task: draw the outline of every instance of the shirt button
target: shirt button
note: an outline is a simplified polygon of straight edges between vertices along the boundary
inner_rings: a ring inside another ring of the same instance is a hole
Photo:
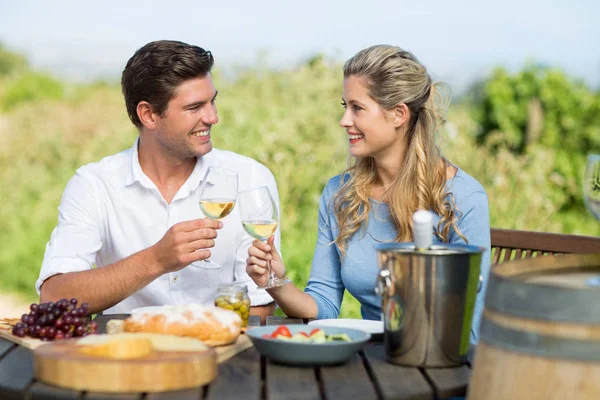
[[[173,279],[174,282],[177,282],[178,278],[178,276],[175,276]]]

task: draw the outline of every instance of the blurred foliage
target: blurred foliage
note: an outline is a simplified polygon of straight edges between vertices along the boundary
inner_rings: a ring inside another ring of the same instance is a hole
[[[22,71],[26,69],[28,65],[27,61],[25,57],[17,53],[9,51],[1,42],[0,45],[0,77],[5,77],[10,75],[15,72]]]
[[[0,109],[6,111],[19,105],[24,103],[46,99],[57,100],[63,98],[65,91],[63,83],[50,75],[35,71],[30,70],[26,58],[21,55],[7,50],[0,42],[0,90],[2,94],[0,101]]]
[[[65,91],[63,84],[58,80],[46,74],[30,71],[28,71],[20,74],[6,84],[0,105],[3,110],[7,111],[21,104],[48,99],[51,100],[58,100],[64,97]]]
[[[522,155],[527,159],[537,159],[536,152],[550,152],[551,157],[547,158],[550,168],[546,176],[549,185],[553,188],[552,197],[564,197],[560,204],[563,211],[581,210],[582,204],[581,182],[587,154],[600,151],[600,94],[593,92],[581,82],[570,79],[560,70],[540,67],[532,64],[517,73],[511,75],[504,68],[497,68],[489,79],[483,84],[483,93],[476,110],[481,127],[478,137],[478,142],[497,150],[501,149]]]
[[[218,104],[220,123],[213,128],[212,135],[215,146],[252,157],[269,167],[277,179],[282,208],[282,252],[290,276],[299,287],[304,287],[309,277],[311,260],[316,240],[318,201],[323,188],[330,177],[343,171],[347,161],[347,139],[338,122],[343,110],[340,104],[342,77],[341,66],[329,64],[323,57],[315,57],[297,68],[275,71],[260,68],[240,70],[233,79],[226,79],[216,70],[215,81],[220,93]],[[86,85],[69,85],[61,83],[63,90],[60,96],[36,96],[9,104],[7,98],[18,80],[14,75],[0,79],[0,103],[9,105],[0,114],[0,187],[4,205],[0,209],[0,219],[3,223],[0,233],[0,285],[5,289],[35,297],[34,283],[38,275],[46,243],[57,222],[57,207],[66,184],[79,166],[130,147],[138,134],[128,119],[118,83],[98,83]],[[520,152],[505,144],[499,145],[487,139],[477,144],[477,134],[482,128],[481,119],[472,118],[474,110],[481,112],[481,107],[464,104],[451,107],[448,117],[450,122],[440,137],[441,148],[447,157],[481,182],[487,190],[490,201],[492,226],[497,227],[595,235],[600,235],[600,225],[581,208],[563,211],[570,194],[555,190],[554,183],[563,179],[554,168],[559,149],[535,143],[530,151]],[[342,312],[342,317],[360,317],[357,301],[346,295]],[[597,129],[596,120],[589,120],[584,129]],[[575,179],[579,171],[574,170],[568,179]]]

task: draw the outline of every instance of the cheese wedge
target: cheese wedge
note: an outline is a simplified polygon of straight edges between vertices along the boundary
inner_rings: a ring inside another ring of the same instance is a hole
[[[152,341],[146,338],[141,338],[131,337],[129,338],[123,338],[120,340],[112,340],[98,344],[79,345],[78,352],[91,356],[120,360],[140,358],[152,354],[153,350]]]
[[[114,334],[108,334],[90,335],[78,340],[77,344],[80,348],[78,350],[83,353],[89,355],[114,359],[128,359],[144,357],[154,352],[200,352],[208,350],[209,347],[197,339],[168,335],[148,333],[116,333]]]

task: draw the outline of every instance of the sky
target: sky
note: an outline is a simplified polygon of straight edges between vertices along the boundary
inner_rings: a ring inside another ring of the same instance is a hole
[[[484,78],[496,66],[503,66],[514,72],[531,61],[561,68],[574,78],[581,79],[594,88],[600,88],[600,0],[507,0],[499,1],[477,0],[425,0],[301,1],[181,0],[146,1],[106,0],[93,2],[66,0],[0,0],[0,41],[10,49],[25,54],[34,66],[70,80],[117,79],[129,57],[140,47],[151,40],[172,39],[195,44],[213,52],[218,68],[225,69],[261,63],[278,68],[292,67],[318,53],[342,62],[362,48],[381,43],[397,45],[414,53],[429,69],[435,80],[443,80],[459,93],[476,79]]]

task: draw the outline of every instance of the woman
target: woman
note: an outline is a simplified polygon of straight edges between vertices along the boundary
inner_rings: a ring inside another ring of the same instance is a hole
[[[268,291],[288,316],[307,318],[337,318],[345,289],[360,301],[363,319],[381,319],[381,299],[373,293],[378,269],[374,245],[381,242],[412,242],[412,214],[419,209],[431,210],[435,224],[433,243],[465,243],[485,247],[481,272],[485,282],[477,298],[471,340],[476,343],[489,267],[490,234],[488,201],[484,189],[475,179],[442,157],[435,141],[436,132],[443,122],[438,109],[447,103],[425,69],[412,54],[397,47],[380,45],[362,50],[345,63],[342,104],[346,108],[340,123],[348,135],[351,165],[344,174],[333,177],[324,189],[319,205],[319,233],[308,286],[302,292],[291,283]],[[247,273],[259,286],[267,281],[266,265],[268,259],[277,275],[282,278],[286,269],[271,239],[266,244],[256,240],[248,250]]]

